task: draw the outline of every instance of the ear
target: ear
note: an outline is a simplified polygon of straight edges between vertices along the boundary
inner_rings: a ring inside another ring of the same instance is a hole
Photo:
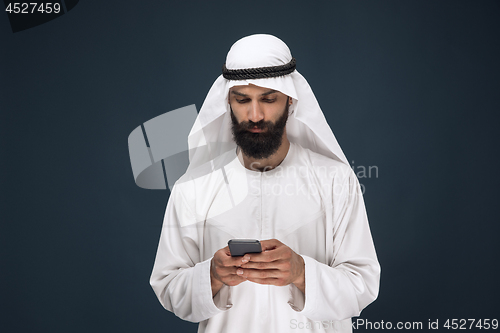
[[[290,106],[293,102],[293,99],[290,97],[288,97],[288,102]]]

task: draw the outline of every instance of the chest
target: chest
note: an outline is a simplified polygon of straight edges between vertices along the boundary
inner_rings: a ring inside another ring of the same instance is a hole
[[[237,238],[268,239],[275,238],[286,242],[292,247],[301,247],[301,244],[323,243],[327,221],[324,208],[328,206],[328,189],[322,184],[318,184],[313,177],[279,176],[269,177],[262,173],[246,177],[245,179],[228,177],[228,182],[222,185],[213,196],[212,200],[207,204],[203,214],[205,219],[203,237],[216,248],[224,247],[229,239]],[[209,253],[212,249],[207,249]]]

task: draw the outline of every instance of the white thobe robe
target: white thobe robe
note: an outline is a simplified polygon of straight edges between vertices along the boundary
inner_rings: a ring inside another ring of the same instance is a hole
[[[351,317],[359,315],[361,310],[378,296],[380,270],[370,231],[360,186],[354,172],[345,164],[315,153],[291,142],[287,155],[278,167],[264,172],[246,169],[233,149],[206,165],[186,174],[176,182],[167,205],[156,258],[150,282],[161,304],[182,319],[200,323],[198,332],[289,332],[304,329],[308,332],[352,332]],[[228,239],[245,238],[264,240],[276,238],[304,258],[305,265],[305,295],[293,284],[285,286],[263,285],[247,281],[233,287],[225,285],[212,297],[210,277],[210,261],[216,251],[227,246]]]

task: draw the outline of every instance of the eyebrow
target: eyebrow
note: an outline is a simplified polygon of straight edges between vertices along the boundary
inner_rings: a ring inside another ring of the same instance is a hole
[[[239,96],[247,97],[248,95],[237,91],[231,90],[231,93]],[[261,96],[264,96],[272,94],[278,92],[275,90],[271,90],[261,94]]]

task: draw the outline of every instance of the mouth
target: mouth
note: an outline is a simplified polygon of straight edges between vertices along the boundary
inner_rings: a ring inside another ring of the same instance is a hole
[[[259,133],[264,131],[263,129],[255,128],[247,130],[253,133]]]

